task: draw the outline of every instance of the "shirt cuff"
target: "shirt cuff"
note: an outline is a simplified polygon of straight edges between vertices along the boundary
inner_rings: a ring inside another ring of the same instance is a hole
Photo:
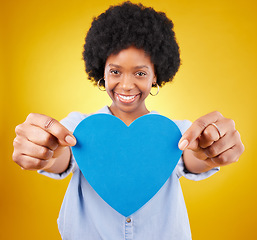
[[[220,170],[220,167],[216,167],[206,172],[200,173],[192,173],[188,171],[185,167],[184,163],[181,157],[176,167],[176,171],[177,175],[179,178],[183,176],[188,179],[190,180],[199,181],[207,178],[211,176]]]

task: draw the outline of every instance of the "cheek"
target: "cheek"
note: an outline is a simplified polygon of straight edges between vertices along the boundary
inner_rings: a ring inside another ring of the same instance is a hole
[[[108,80],[105,80],[105,88],[107,93],[112,100],[114,100],[114,96],[113,91],[115,88],[117,84],[117,82]]]
[[[113,81],[108,80],[110,79],[105,79],[105,87],[107,91],[110,90],[112,90],[114,88],[114,84]]]
[[[149,94],[150,90],[151,92],[152,85],[152,81],[148,81],[144,84],[142,84],[141,89],[147,94]]]

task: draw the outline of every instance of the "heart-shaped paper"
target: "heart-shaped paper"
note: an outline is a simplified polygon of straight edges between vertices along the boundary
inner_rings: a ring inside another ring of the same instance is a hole
[[[129,126],[115,116],[107,114],[95,114],[84,119],[77,127],[74,132],[77,142],[76,146],[72,147],[73,154],[77,163],[85,178],[102,199],[122,215],[126,216],[130,215],[139,209],[151,199],[160,189],[168,179],[175,167],[182,153],[178,146],[179,139],[181,138],[181,132],[174,122],[163,116],[156,114],[151,114],[145,115],[137,119]]]

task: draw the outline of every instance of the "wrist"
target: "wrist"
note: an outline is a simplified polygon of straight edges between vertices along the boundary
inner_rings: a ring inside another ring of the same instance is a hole
[[[43,170],[47,172],[54,173],[61,173],[67,170],[69,166],[71,157],[71,152],[70,147],[63,147],[60,152],[60,150],[59,149],[58,157],[53,157],[52,159],[48,160],[49,162],[45,168],[41,170]]]
[[[213,162],[209,159],[202,159],[196,156],[192,150],[186,149],[183,153],[183,158],[185,166],[185,167],[189,172],[198,174],[200,173],[207,172],[217,166],[215,164],[215,167]]]

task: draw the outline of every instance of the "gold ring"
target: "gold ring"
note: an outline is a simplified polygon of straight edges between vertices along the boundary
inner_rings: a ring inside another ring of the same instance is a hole
[[[214,126],[217,130],[219,134],[220,139],[221,137],[221,132],[219,128],[215,123],[211,123],[210,125]]]
[[[46,129],[52,126],[54,122],[54,119],[52,118],[48,120],[47,120],[44,127],[46,128],[44,129]]]

